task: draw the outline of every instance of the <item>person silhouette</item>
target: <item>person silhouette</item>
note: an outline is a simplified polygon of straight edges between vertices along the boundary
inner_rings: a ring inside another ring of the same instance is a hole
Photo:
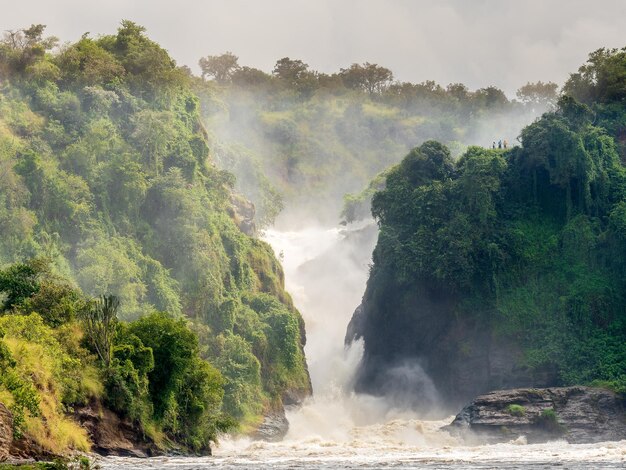
[[[492,146],[492,149],[495,149],[496,148],[496,144],[494,140]]]
[[[498,143],[498,149],[502,149],[502,140],[499,140]]]

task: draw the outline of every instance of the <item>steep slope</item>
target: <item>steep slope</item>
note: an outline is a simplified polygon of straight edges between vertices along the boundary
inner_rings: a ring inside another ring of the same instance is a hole
[[[116,34],[95,39],[86,36],[51,53],[55,40],[43,36],[44,28],[38,25],[22,31],[0,44],[0,263],[5,264],[43,256],[51,261],[53,271],[74,280],[87,295],[115,294],[120,300],[120,317],[130,321],[157,310],[189,319],[200,340],[201,354],[220,370],[225,379],[224,411],[245,425],[256,424],[265,410],[282,407],[283,397],[304,397],[311,391],[303,350],[305,338],[303,321],[284,288],[282,270],[269,245],[243,232],[251,233],[249,205],[233,192],[234,176],[215,167],[209,154],[207,134],[200,121],[198,99],[193,93],[189,74],[175,64],[166,51],[147,37],[141,27],[125,20]]]
[[[586,97],[589,107],[567,94],[560,99],[558,109],[525,128],[521,135],[522,146],[503,152],[471,147],[454,163],[447,148],[431,141],[411,151],[400,164],[388,171],[385,188],[373,196],[372,210],[381,230],[366,293],[348,329],[346,341],[364,338],[365,351],[356,388],[378,394],[410,396],[415,405],[433,400],[427,392],[433,384],[444,404],[458,404],[481,392],[500,388],[600,383],[621,390],[625,388],[626,352],[626,234],[626,172],[616,142],[624,133],[626,50],[594,52],[589,63],[570,79],[564,90],[578,97]]]

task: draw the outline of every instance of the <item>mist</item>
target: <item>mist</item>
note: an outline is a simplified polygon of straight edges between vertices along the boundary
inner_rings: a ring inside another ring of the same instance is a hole
[[[362,432],[369,434],[367,427],[388,422],[400,418],[441,418],[447,416],[439,404],[437,392],[417,361],[406,360],[389,369],[389,393],[379,397],[365,394],[358,394],[353,391],[356,370],[363,354],[363,342],[358,340],[344,347],[344,334],[354,308],[360,301],[368,275],[371,253],[377,238],[376,226],[371,219],[342,229],[313,226],[291,231],[267,230],[263,236],[280,256],[285,270],[286,286],[305,320],[307,332],[305,351],[313,388],[313,396],[307,399],[302,406],[288,409],[289,431],[285,439],[300,440],[316,436],[326,439],[341,441],[350,439],[356,428],[363,427]]]
[[[255,204],[260,236],[271,244],[285,271],[286,287],[305,320],[307,339],[305,351],[314,394],[301,408],[288,410],[289,438],[300,439],[315,434],[334,439],[344,438],[357,426],[372,426],[399,417],[440,419],[450,414],[418,357],[404,357],[387,368],[379,397],[355,392],[356,375],[363,356],[363,341],[355,341],[344,347],[346,328],[364,293],[379,228],[369,214],[369,198],[365,197],[358,218],[341,222],[346,194],[360,194],[375,176],[395,165],[413,148],[430,139],[446,143],[455,159],[469,146],[517,145],[520,130],[556,104],[556,93],[539,102],[510,99],[490,82],[472,90],[463,84],[449,85],[429,81],[417,84],[388,80],[376,94],[350,85],[340,69],[332,76],[298,63],[303,69],[294,81],[259,71],[250,72],[241,61],[228,80],[204,78],[196,83],[205,126],[209,132],[213,158],[218,166],[236,174],[235,188]]]
[[[489,147],[506,141],[509,146],[517,145],[520,130],[554,105],[557,94],[542,101],[525,103],[508,97],[490,82],[473,91],[463,84],[440,84],[430,81],[415,84],[390,79],[377,94],[346,86],[341,82],[342,73],[338,69],[331,76],[308,68],[294,83],[257,71],[263,82],[240,82],[239,76],[233,74],[232,83],[205,82],[199,92],[205,124],[211,133],[213,156],[218,165],[237,175],[236,188],[256,205],[258,225],[291,229],[308,223],[332,226],[339,222],[346,194],[362,192],[374,177],[398,162],[413,148],[428,140],[437,140],[447,145],[455,159],[470,145]],[[309,78],[316,81],[313,85],[308,83]],[[370,210],[364,207],[366,217]]]
[[[623,463],[626,439],[615,447],[585,444],[626,438],[623,373],[626,252],[626,47],[626,4],[621,0],[598,0],[592,10],[584,0],[320,0],[56,1],[26,0],[3,7],[0,40],[0,285],[0,364],[0,428],[34,449],[32,455],[10,442],[7,452],[38,460],[40,445],[52,457],[93,450],[105,454],[104,468],[128,467],[127,456],[151,456],[136,467],[186,466],[237,468],[348,468],[481,463],[512,465],[513,460],[570,462],[578,469],[603,459]],[[560,442],[517,452],[514,447],[535,444],[533,435]]]

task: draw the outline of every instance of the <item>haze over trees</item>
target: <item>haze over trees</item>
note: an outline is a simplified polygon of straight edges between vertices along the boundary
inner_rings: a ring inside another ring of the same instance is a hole
[[[507,138],[513,143],[521,128],[555,103],[557,85],[548,83],[528,84],[520,89],[519,101],[509,100],[501,90],[491,86],[473,91],[458,83],[444,87],[432,81],[415,84],[395,81],[391,70],[373,63],[353,64],[332,74],[315,71],[304,61],[287,57],[278,59],[271,74],[241,65],[232,53],[202,58],[199,64],[204,72],[208,64],[224,64],[224,72],[203,74],[205,81],[195,81],[195,89],[200,98],[203,120],[210,131],[211,146],[219,165],[237,174],[236,187],[257,206],[257,221],[263,226],[271,223],[283,208],[334,224],[340,211],[343,194],[362,191],[370,179],[393,163],[417,143],[433,138],[448,144],[457,155],[469,144],[490,145],[492,141]]]
[[[624,234],[626,207],[626,154],[624,145],[625,119],[626,49],[601,49],[591,54],[588,62],[568,79],[555,109],[521,130],[521,146],[505,151],[470,146],[456,162],[447,147],[431,140],[410,151],[400,163],[387,171],[384,184],[372,196],[372,213],[381,228],[362,308],[354,314],[346,339],[365,338],[365,352],[358,383],[359,390],[385,394],[388,372],[408,357],[419,362],[448,402],[457,403],[494,388],[590,384],[626,391],[626,238]],[[521,89],[520,95],[534,97],[554,88],[541,83]]]
[[[251,430],[267,415],[312,393],[304,355],[305,325],[284,286],[283,271],[270,246],[255,237],[255,226],[269,226],[286,206],[335,223],[346,192],[345,219],[354,220],[368,216],[370,200],[381,229],[361,324],[353,332],[366,338],[366,361],[391,349],[395,355],[418,354],[423,321],[412,316],[416,293],[431,299],[442,319],[461,326],[471,325],[520,348],[519,367],[535,377],[547,372],[551,383],[600,383],[623,390],[626,226],[624,157],[624,50],[600,50],[567,82],[557,103],[556,84],[539,82],[523,85],[514,101],[492,85],[473,91],[461,84],[395,82],[392,71],[375,63],[352,64],[332,74],[317,72],[302,60],[283,57],[269,73],[246,66],[232,52],[200,59],[201,78],[181,66],[137,24],[124,20],[116,33],[92,39],[89,34],[62,46],[39,25],[6,34],[0,45],[0,400],[13,412],[15,437],[28,436],[48,451],[89,450],[89,437],[67,413],[90,404],[116,413],[158,446],[204,453],[225,429]],[[552,109],[520,132],[523,146],[504,152],[484,148],[497,138],[516,138],[521,125]],[[483,336],[456,343],[460,357],[485,344]],[[362,375],[360,386],[378,392]]]
[[[46,36],[42,24],[6,34],[0,45],[0,229],[1,355],[0,400],[14,412],[16,436],[27,434],[50,452],[61,453],[70,448],[88,450],[89,442],[85,432],[64,411],[95,402],[132,421],[140,433],[164,448],[174,445],[198,452],[207,451],[218,432],[238,424],[241,430],[258,422],[264,412],[282,407],[283,396],[305,397],[311,390],[303,352],[304,324],[283,286],[282,269],[267,244],[249,235],[254,226],[243,209],[247,203],[233,191],[235,176],[216,167],[209,154],[207,132],[200,119],[200,103],[192,88],[194,79],[136,24],[125,20],[115,34],[93,39],[87,33],[76,42],[53,48],[58,41]],[[223,80],[230,70],[208,64],[207,74]]]

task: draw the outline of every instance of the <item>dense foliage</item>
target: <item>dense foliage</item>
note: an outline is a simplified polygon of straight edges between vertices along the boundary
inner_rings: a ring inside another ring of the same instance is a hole
[[[0,277],[4,315],[24,315],[31,327],[46,328],[42,337],[51,337],[83,317],[92,297],[113,293],[119,300],[118,318],[135,323],[116,323],[114,335],[86,322],[84,328],[99,339],[89,347],[103,365],[104,403],[142,423],[152,422],[170,438],[198,450],[214,437],[214,421],[221,411],[244,424],[253,424],[268,407],[280,406],[283,394],[305,395],[311,391],[303,353],[304,333],[302,319],[284,290],[282,270],[269,245],[240,231],[242,217],[232,205],[242,201],[233,191],[234,175],[216,168],[209,156],[207,133],[200,121],[199,100],[192,90],[192,79],[186,69],[177,67],[166,51],[146,36],[142,27],[125,20],[116,34],[93,39],[86,34],[77,42],[54,48],[57,40],[45,37],[43,25],[8,33],[0,45],[0,264],[7,266]],[[107,315],[105,305],[99,306],[98,322]],[[71,404],[75,398],[66,399],[60,393],[60,403]],[[221,410],[223,388],[229,392]]]
[[[522,146],[505,151],[471,147],[455,162],[446,147],[432,140],[411,151],[402,162],[388,171],[385,188],[373,196],[372,211],[381,228],[366,296],[368,321],[405,338],[406,351],[401,354],[419,351],[420,325],[406,324],[417,304],[409,298],[418,291],[429,307],[431,317],[437,313],[451,321],[471,318],[465,325],[478,325],[479,334],[469,330],[455,332],[459,357],[471,355],[464,342],[472,335],[495,336],[513,352],[519,346],[523,354],[517,366],[530,371],[530,377],[543,371],[555,371],[556,384],[603,383],[626,392],[626,154],[619,149],[626,131],[626,50],[600,50],[591,55],[588,63],[569,79],[557,108],[521,131]],[[391,349],[400,352],[403,343],[398,340]],[[433,318],[430,324],[446,329]],[[392,306],[388,296],[394,295]]]
[[[268,224],[285,204],[290,210],[299,210],[312,218],[317,217],[335,223],[344,193],[360,191],[372,177],[398,161],[398,157],[417,144],[428,139],[436,139],[446,143],[460,153],[463,147],[472,143],[490,144],[501,139],[514,140],[522,126],[555,103],[557,85],[550,83],[527,84],[518,91],[519,101],[510,101],[501,90],[491,86],[470,92],[463,84],[451,84],[445,87],[430,81],[418,84],[395,82],[391,70],[375,64],[354,64],[331,75],[314,71],[304,61],[287,58],[278,60],[272,74],[238,64],[238,58],[231,53],[200,59],[204,80],[195,80],[195,88],[201,99],[201,108],[219,164],[237,174],[237,187],[256,204],[260,224]]]

